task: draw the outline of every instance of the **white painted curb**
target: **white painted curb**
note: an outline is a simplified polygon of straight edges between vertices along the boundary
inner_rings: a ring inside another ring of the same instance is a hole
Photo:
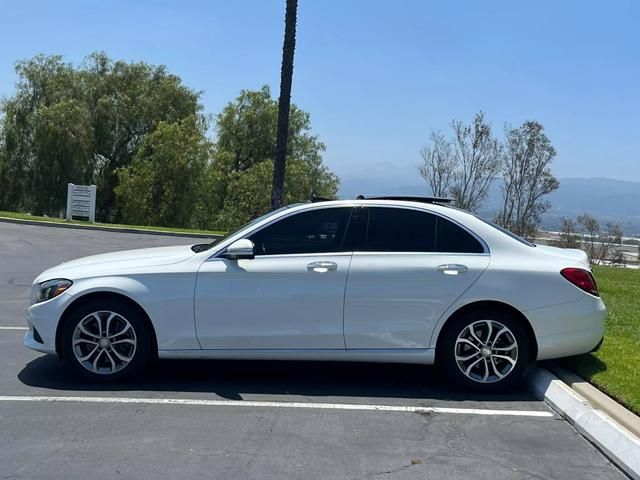
[[[640,480],[640,439],[635,436],[601,411],[593,408],[590,403],[547,370],[534,367],[526,374],[525,379],[527,385],[534,395],[542,399],[569,421],[578,431],[597,446],[617,465],[634,480]]]

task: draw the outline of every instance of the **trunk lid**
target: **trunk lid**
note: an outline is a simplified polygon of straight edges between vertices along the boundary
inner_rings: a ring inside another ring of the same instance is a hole
[[[587,254],[583,250],[577,249],[573,249],[563,248],[537,244],[536,247],[540,252],[546,255],[569,260],[580,263],[584,265],[588,268],[590,268],[590,266]]]

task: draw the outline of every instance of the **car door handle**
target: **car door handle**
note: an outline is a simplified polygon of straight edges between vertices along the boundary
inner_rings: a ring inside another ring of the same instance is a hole
[[[456,275],[461,274],[467,271],[468,267],[464,265],[458,264],[445,264],[437,266],[437,270],[446,275]]]
[[[307,265],[307,270],[319,273],[324,273],[328,271],[333,271],[337,270],[337,265],[335,262],[327,261],[315,261],[317,262],[312,262]]]

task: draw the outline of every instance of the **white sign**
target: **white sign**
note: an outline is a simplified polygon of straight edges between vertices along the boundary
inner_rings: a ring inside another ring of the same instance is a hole
[[[67,200],[66,219],[70,220],[74,217],[88,217],[89,221],[93,223],[95,219],[96,189],[96,185],[76,185],[72,183],[68,183],[68,193]]]

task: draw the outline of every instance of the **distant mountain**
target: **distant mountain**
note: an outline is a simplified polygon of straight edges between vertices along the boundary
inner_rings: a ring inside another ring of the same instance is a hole
[[[580,214],[586,212],[594,216],[600,223],[612,222],[620,224],[627,236],[640,236],[640,182],[626,181],[604,178],[561,178],[559,190],[548,196],[552,208],[543,216],[542,227],[549,229],[557,229],[563,216],[575,217]],[[380,194],[429,195],[429,190],[425,183],[418,178],[414,184],[394,184],[392,179],[378,176],[374,178],[343,178],[339,195],[343,198],[352,198],[359,194]],[[500,208],[501,193],[500,182],[495,182],[491,187],[489,197],[479,213],[486,218],[492,218]]]
[[[627,236],[640,236],[640,182],[624,181],[605,178],[565,178],[560,180],[560,188],[548,197],[552,207],[545,215],[544,222],[549,226],[558,226],[563,216],[575,216],[582,213],[587,212],[597,218],[601,223],[612,222],[620,224]]]

